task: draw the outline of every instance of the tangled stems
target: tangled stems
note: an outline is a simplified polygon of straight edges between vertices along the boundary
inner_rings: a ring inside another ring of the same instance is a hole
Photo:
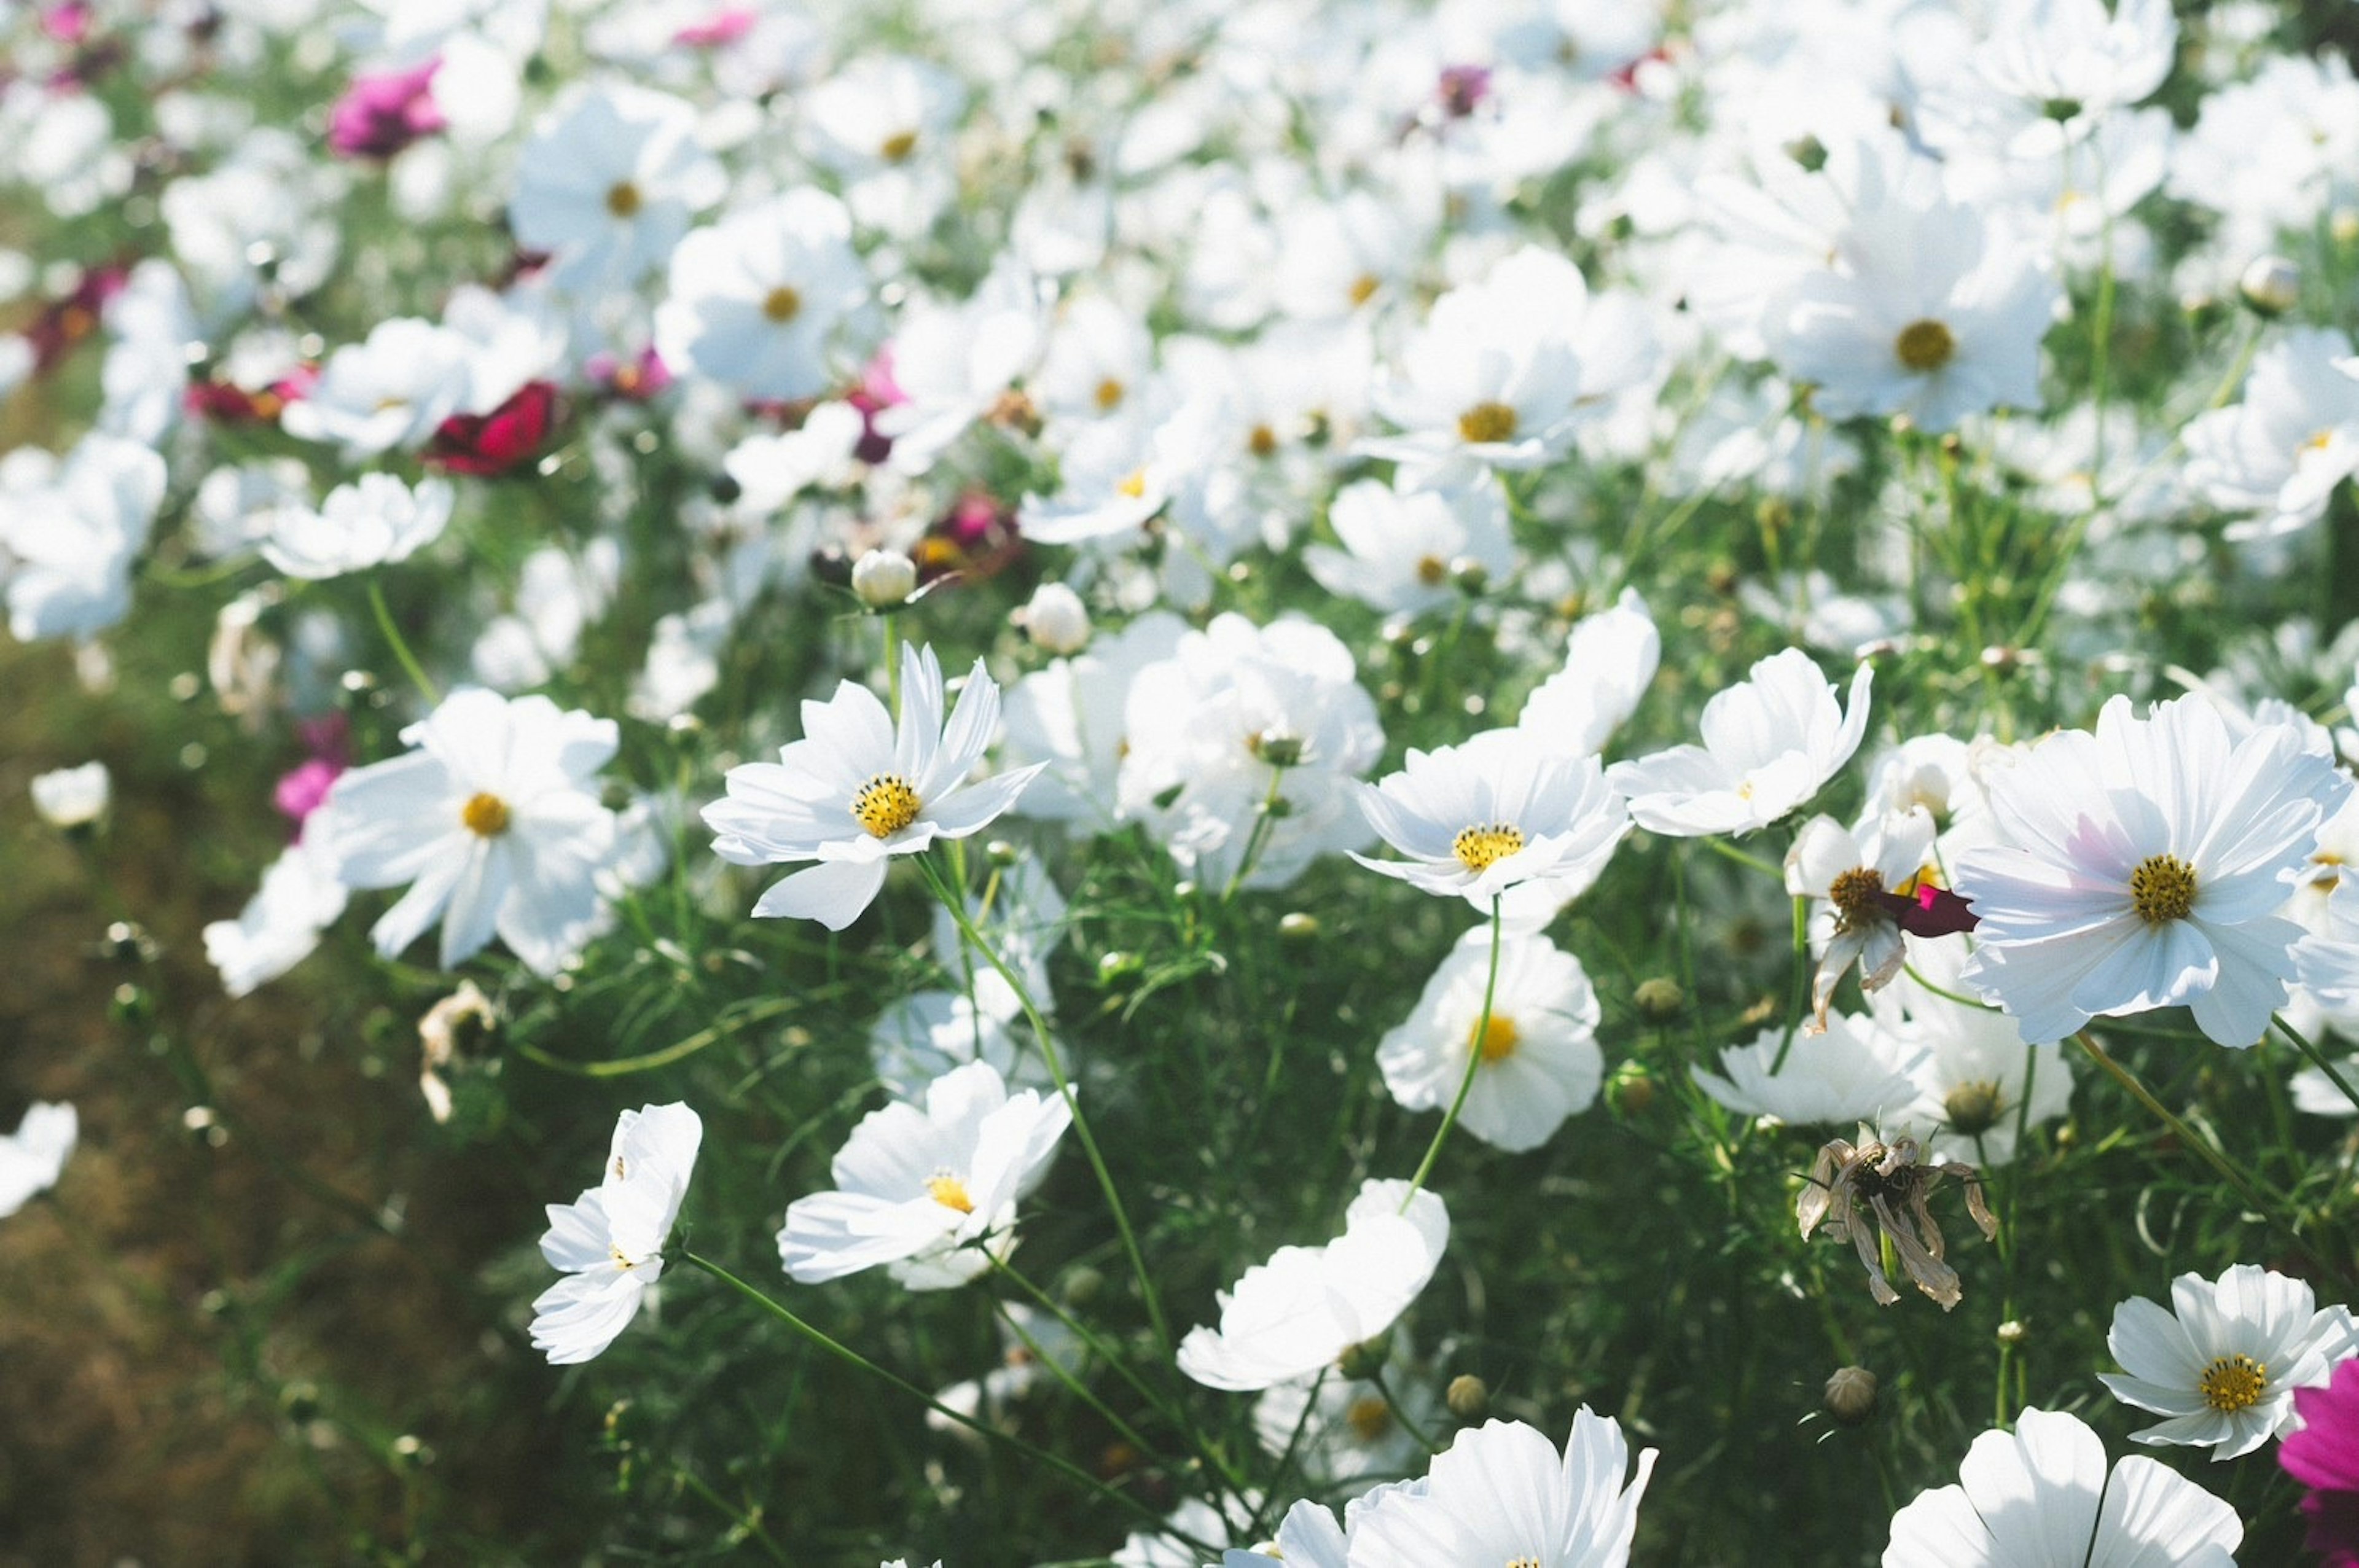
[[[1023,980],[976,927],[959,891],[946,881],[940,869],[928,856],[914,857],[922,875],[961,931],[963,940],[984,957],[1012,989],[1029,1024],[1057,1089],[1068,1107],[1073,1126],[1106,1199],[1157,1337],[1168,1354],[1176,1346],[1128,1216],[1058,1054],[1051,1033]]]
[[[1468,1063],[1451,1103],[1409,1183],[1409,1190],[1400,1205],[1404,1214],[1426,1182],[1451,1131],[1458,1119],[1484,1060],[1483,1044],[1488,1036],[1494,1008],[1502,946],[1502,895],[1495,894],[1492,900],[1489,962],[1482,1012],[1469,1042]]]
[[[2285,1215],[2281,1200],[2274,1199],[2212,1142],[2162,1104],[2130,1069],[2112,1056],[2085,1029],[2072,1036],[2093,1060],[2161,1122],[2184,1145],[2204,1161],[2257,1213],[2277,1228],[2309,1260],[2354,1290],[2359,1290],[2359,1280],[2345,1266],[2317,1250]]]
[[[1151,1520],[1165,1533],[1179,1535],[1192,1547],[1212,1551],[1205,1543],[1171,1528],[1160,1514],[1140,1500],[1113,1487],[1070,1461],[977,1418],[946,1405],[922,1389],[865,1357],[803,1320],[783,1304],[711,1260],[686,1249],[678,1256],[769,1312],[794,1332],[823,1350],[924,1403],[931,1411],[993,1441],[999,1442],[1078,1482],[1096,1495],[1112,1499],[1135,1513]]]

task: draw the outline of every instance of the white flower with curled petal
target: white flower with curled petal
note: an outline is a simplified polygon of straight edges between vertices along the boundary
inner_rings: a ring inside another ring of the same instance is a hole
[[[875,692],[846,680],[828,701],[804,701],[805,738],[782,748],[778,763],[750,763],[728,772],[726,798],[705,808],[704,820],[716,832],[715,852],[732,863],[749,866],[810,860],[820,862],[773,885],[754,907],[756,916],[813,918],[842,931],[869,906],[882,888],[890,857],[925,852],[937,839],[970,837],[1009,808],[1041,769],[1040,763],[969,783],[998,725],[999,692],[978,658],[945,725],[941,669],[931,649],[902,650],[902,712],[897,727]]]
[[[637,1314],[647,1293],[663,1271],[661,1250],[674,1225],[701,1147],[701,1119],[682,1102],[620,1113],[600,1185],[584,1191],[574,1204],[547,1206],[550,1227],[539,1245],[548,1263],[568,1275],[536,1299],[531,1343],[558,1366],[587,1361],[603,1351]]]
[[[2108,1473],[2103,1443],[2086,1424],[2070,1413],[2027,1409],[2021,1412],[2012,1432],[1990,1430],[1975,1439],[1961,1466],[1959,1484],[1927,1490],[1896,1514],[1881,1568],[2126,1568],[2135,1563],[2169,1563],[2178,1568],[2234,1568],[2234,1552],[2243,1539],[2242,1522],[2227,1504],[2155,1461],[2138,1455],[2119,1460]]]
[[[1067,1099],[1028,1089],[1010,1095],[997,1068],[982,1060],[954,1068],[925,1087],[921,1105],[896,1101],[864,1117],[831,1164],[836,1189],[799,1198],[790,1205],[777,1238],[784,1269],[798,1283],[821,1283],[883,1265],[909,1290],[949,1289],[972,1280],[1012,1249],[1017,1200],[1040,1181],[1071,1116]]]
[[[1358,790],[1362,810],[1373,828],[1408,859],[1387,861],[1353,854],[1359,864],[1436,894],[1462,896],[1481,910],[1510,890],[1532,881],[1587,887],[1628,829],[1628,816],[1595,759],[1558,752],[1531,730],[1510,727],[1483,732],[1459,746],[1408,752],[1405,770]]]
[[[1561,1451],[1544,1433],[1528,1424],[1495,1420],[1461,1434],[1433,1460],[1424,1482],[1380,1490],[1351,1512],[1348,1557],[1353,1568],[1424,1568],[1432,1563],[1500,1565],[1504,1568],[1625,1568],[1635,1535],[1637,1514],[1658,1453],[1644,1449],[1634,1465],[1618,1423],[1582,1406]]]
[[[1280,1247],[1266,1263],[1247,1270],[1232,1292],[1220,1292],[1221,1326],[1191,1328],[1178,1350],[1179,1368],[1196,1382],[1229,1390],[1257,1391],[1317,1371],[1335,1362],[1348,1348],[1384,1333],[1425,1287],[1439,1263],[1450,1235],[1447,1208],[1439,1195],[1397,1180],[1370,1180],[1347,1209],[1344,1233],[1324,1247]]]
[[[1646,604],[1635,590],[1625,589],[1613,606],[1582,617],[1570,631],[1564,665],[1532,692],[1517,719],[1517,726],[1538,734],[1551,748],[1578,754],[1598,754],[1634,711],[1660,665],[1660,637]]]
[[[454,691],[425,719],[401,731],[410,753],[343,773],[306,827],[306,843],[317,843],[346,887],[358,890],[410,885],[371,933],[381,956],[394,958],[440,918],[441,963],[451,968],[498,936],[536,972],[551,976],[594,935],[605,914],[597,882],[618,851],[617,817],[602,802],[597,774],[618,749],[617,726],[537,696],[510,699],[478,687]]]
[[[1742,833],[1770,824],[1808,802],[1856,750],[1866,729],[1872,666],[1862,664],[1853,680],[1846,709],[1838,707],[1833,689],[1807,653],[1790,648],[1755,663],[1746,678],[1709,699],[1701,720],[1703,745],[1685,745],[1612,766],[1605,776],[1628,799],[1631,815],[1642,827],[1675,838]]]

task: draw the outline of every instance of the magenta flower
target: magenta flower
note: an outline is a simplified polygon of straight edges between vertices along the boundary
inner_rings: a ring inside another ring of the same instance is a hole
[[[440,63],[438,58],[408,70],[356,76],[332,110],[328,137],[332,150],[345,157],[386,160],[415,142],[445,128],[446,120],[430,95],[430,82]]]
[[[2327,1386],[2297,1388],[2292,1394],[2303,1428],[2284,1437],[2277,1453],[2282,1468],[2310,1490],[2300,1507],[2310,1524],[2307,1547],[2324,1555],[2326,1568],[2359,1568],[2359,1357],[2336,1364]]]

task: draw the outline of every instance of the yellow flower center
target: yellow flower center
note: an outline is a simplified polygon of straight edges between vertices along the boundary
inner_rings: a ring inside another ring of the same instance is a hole
[[[2246,1355],[2238,1354],[2214,1358],[2199,1377],[2198,1390],[2211,1408],[2222,1413],[2236,1413],[2260,1402],[2267,1390],[2267,1368]]]
[[[605,195],[605,205],[609,212],[617,219],[629,219],[639,211],[643,204],[643,196],[636,184],[628,180],[622,180],[611,186]]]
[[[1093,396],[1096,406],[1102,411],[1110,411],[1120,405],[1126,394],[1126,388],[1121,381],[1109,377],[1100,381],[1093,390]]]
[[[1876,910],[1876,895],[1884,892],[1881,873],[1873,868],[1856,867],[1842,872],[1831,881],[1829,898],[1837,914],[1839,923],[1847,928]]]
[[[1518,426],[1518,415],[1511,406],[1495,402],[1484,402],[1465,410],[1458,417],[1458,429],[1462,440],[1475,444],[1486,444],[1507,440],[1515,435]]]
[[[1377,291],[1381,285],[1379,279],[1373,275],[1364,274],[1356,277],[1349,287],[1348,297],[1352,305],[1356,307],[1365,304]]]
[[[511,825],[511,809],[499,796],[487,793],[477,793],[467,801],[462,809],[462,821],[466,828],[484,838],[495,838],[506,832]]]
[[[1133,471],[1116,486],[1120,493],[1132,499],[1140,499],[1144,497],[1147,486],[1147,476],[1144,468]]]
[[[1470,1045],[1476,1049],[1484,1064],[1495,1064],[1514,1055],[1520,1044],[1520,1031],[1513,1020],[1495,1013],[1476,1031],[1470,1031]]]
[[[1249,431],[1247,444],[1249,451],[1256,457],[1266,458],[1273,454],[1277,449],[1278,439],[1273,428],[1266,424],[1257,424]]]
[[[2186,918],[2191,911],[2197,888],[2194,870],[2177,856],[2166,854],[2148,857],[2136,867],[2129,881],[2132,904],[2138,916],[2148,925],[2160,925]]]
[[[1504,823],[1484,823],[1465,827],[1453,838],[1452,850],[1457,860],[1471,871],[1479,873],[1496,862],[1521,850],[1525,846],[1525,838],[1516,826]]]
[[[879,156],[887,162],[897,164],[906,160],[917,147],[919,137],[915,131],[904,130],[891,135],[881,143],[878,148]]]
[[[867,781],[853,797],[850,812],[865,832],[881,840],[906,827],[918,817],[922,804],[917,793],[906,780],[897,774],[879,774]]]
[[[791,321],[799,314],[802,304],[799,293],[790,287],[781,286],[770,290],[762,301],[762,312],[768,320],[782,325]]]
[[[616,1267],[625,1271],[637,1267],[636,1261],[626,1255],[618,1244],[610,1243],[610,1258]]]
[[[1391,1410],[1381,1397],[1370,1396],[1354,1400],[1346,1410],[1345,1422],[1361,1443],[1374,1444],[1385,1436],[1392,1425]]]
[[[963,1214],[972,1214],[975,1206],[962,1178],[948,1173],[939,1173],[927,1182],[927,1194],[938,1204]]]
[[[1440,557],[1430,555],[1419,557],[1415,568],[1416,576],[1420,583],[1428,587],[1440,586],[1448,578],[1448,565]]]
[[[1950,329],[1940,320],[1921,319],[1904,326],[1895,341],[1895,352],[1901,363],[1911,372],[1925,373],[1936,371],[1953,359],[1957,343]]]

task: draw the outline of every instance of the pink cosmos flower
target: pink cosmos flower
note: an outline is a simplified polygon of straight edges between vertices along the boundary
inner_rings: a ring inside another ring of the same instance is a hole
[[[442,131],[447,122],[430,95],[430,81],[442,63],[438,57],[410,70],[356,76],[332,110],[328,139],[331,149],[343,157],[387,160],[422,137]]]
[[[2303,1427],[2283,1438],[2277,1454],[2283,1469],[2310,1490],[2300,1506],[2310,1525],[2306,1544],[2310,1551],[2324,1553],[2326,1568],[2359,1568],[2359,1357],[2338,1363],[2327,1386],[2295,1389],[2292,1396]]]

